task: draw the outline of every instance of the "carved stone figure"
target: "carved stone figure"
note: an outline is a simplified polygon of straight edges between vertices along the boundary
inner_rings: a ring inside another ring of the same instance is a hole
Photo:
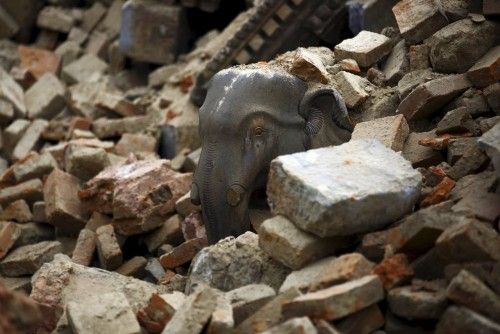
[[[271,160],[278,156],[320,147],[339,144],[349,140],[352,129],[345,104],[340,96],[331,86],[308,83],[280,68],[266,64],[254,64],[226,69],[215,75],[208,90],[206,99],[200,110],[200,134],[202,141],[202,150],[191,191],[191,196],[193,203],[202,205],[203,217],[206,225],[208,237],[211,243],[230,235],[239,235],[250,229],[250,222],[248,208],[250,197],[253,191],[265,188],[267,174]]]

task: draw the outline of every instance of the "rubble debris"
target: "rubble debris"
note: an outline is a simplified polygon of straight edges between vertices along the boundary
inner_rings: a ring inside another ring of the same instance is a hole
[[[272,210],[276,214],[281,214],[290,218],[298,227],[322,237],[328,236],[351,235],[357,233],[373,231],[395,221],[410,211],[419,194],[420,175],[412,169],[409,163],[393,151],[374,140],[357,140],[336,147],[319,149],[276,158],[271,165],[267,191]],[[392,203],[390,212],[386,207],[383,213],[379,212],[380,207],[370,201],[378,201],[382,198]],[[356,195],[363,187],[364,178],[359,177],[363,172],[370,181],[367,189],[362,191],[363,195]],[[317,190],[320,185],[333,190],[326,192]],[[316,208],[311,211],[300,208],[312,206]],[[373,172],[380,168],[384,169],[384,174]],[[294,182],[284,182],[289,177],[293,177]],[[307,172],[304,171],[303,162],[307,162]],[[325,177],[331,180],[326,186]],[[351,186],[347,186],[346,180],[350,180]],[[334,180],[343,180],[337,184]],[[377,188],[373,188],[373,184],[377,184]],[[352,184],[357,184],[355,190]],[[387,178],[381,180],[382,175]],[[386,174],[391,170],[391,175]],[[382,166],[389,164],[387,168]]]

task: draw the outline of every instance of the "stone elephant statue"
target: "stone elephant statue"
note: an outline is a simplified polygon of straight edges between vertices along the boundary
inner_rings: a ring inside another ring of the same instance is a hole
[[[275,157],[315,148],[339,144],[349,140],[352,132],[352,127],[345,104],[336,90],[329,86],[320,84],[309,84],[283,69],[261,64],[254,64],[231,68],[221,71],[213,77],[205,100],[199,111],[199,128],[202,145],[202,150],[191,191],[191,199],[194,204],[201,205],[209,242],[213,243],[227,236],[237,236],[250,229],[249,206],[250,197],[253,191],[265,188],[270,164]]]

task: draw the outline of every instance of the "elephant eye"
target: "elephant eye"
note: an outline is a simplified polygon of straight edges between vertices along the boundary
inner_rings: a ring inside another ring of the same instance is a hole
[[[264,129],[261,127],[256,127],[254,130],[254,135],[258,137],[262,136],[264,132]]]

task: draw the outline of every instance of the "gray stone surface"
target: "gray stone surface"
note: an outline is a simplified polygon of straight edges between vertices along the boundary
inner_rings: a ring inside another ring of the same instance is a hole
[[[127,334],[138,334],[142,333],[138,322],[125,295],[120,292],[112,292],[101,294],[91,294],[83,300],[72,301],[67,304],[67,316],[70,325],[75,334],[111,333],[111,332]]]
[[[229,237],[220,241],[216,244],[202,249],[196,256],[191,263],[189,271],[190,275],[187,284],[186,291],[190,292],[196,284],[201,283],[208,284],[223,291],[229,291],[250,284],[264,283],[277,290],[289,272],[287,268],[271,258],[259,248],[257,235],[251,232],[247,232],[237,238]]]
[[[393,151],[375,140],[358,140],[334,147],[324,148],[278,157],[272,162],[267,191],[272,212],[289,217],[300,228],[322,237],[328,236],[349,235],[377,230],[400,218],[411,210],[419,195],[421,175],[411,167],[410,163]],[[392,206],[388,207],[384,204],[391,202]]]

